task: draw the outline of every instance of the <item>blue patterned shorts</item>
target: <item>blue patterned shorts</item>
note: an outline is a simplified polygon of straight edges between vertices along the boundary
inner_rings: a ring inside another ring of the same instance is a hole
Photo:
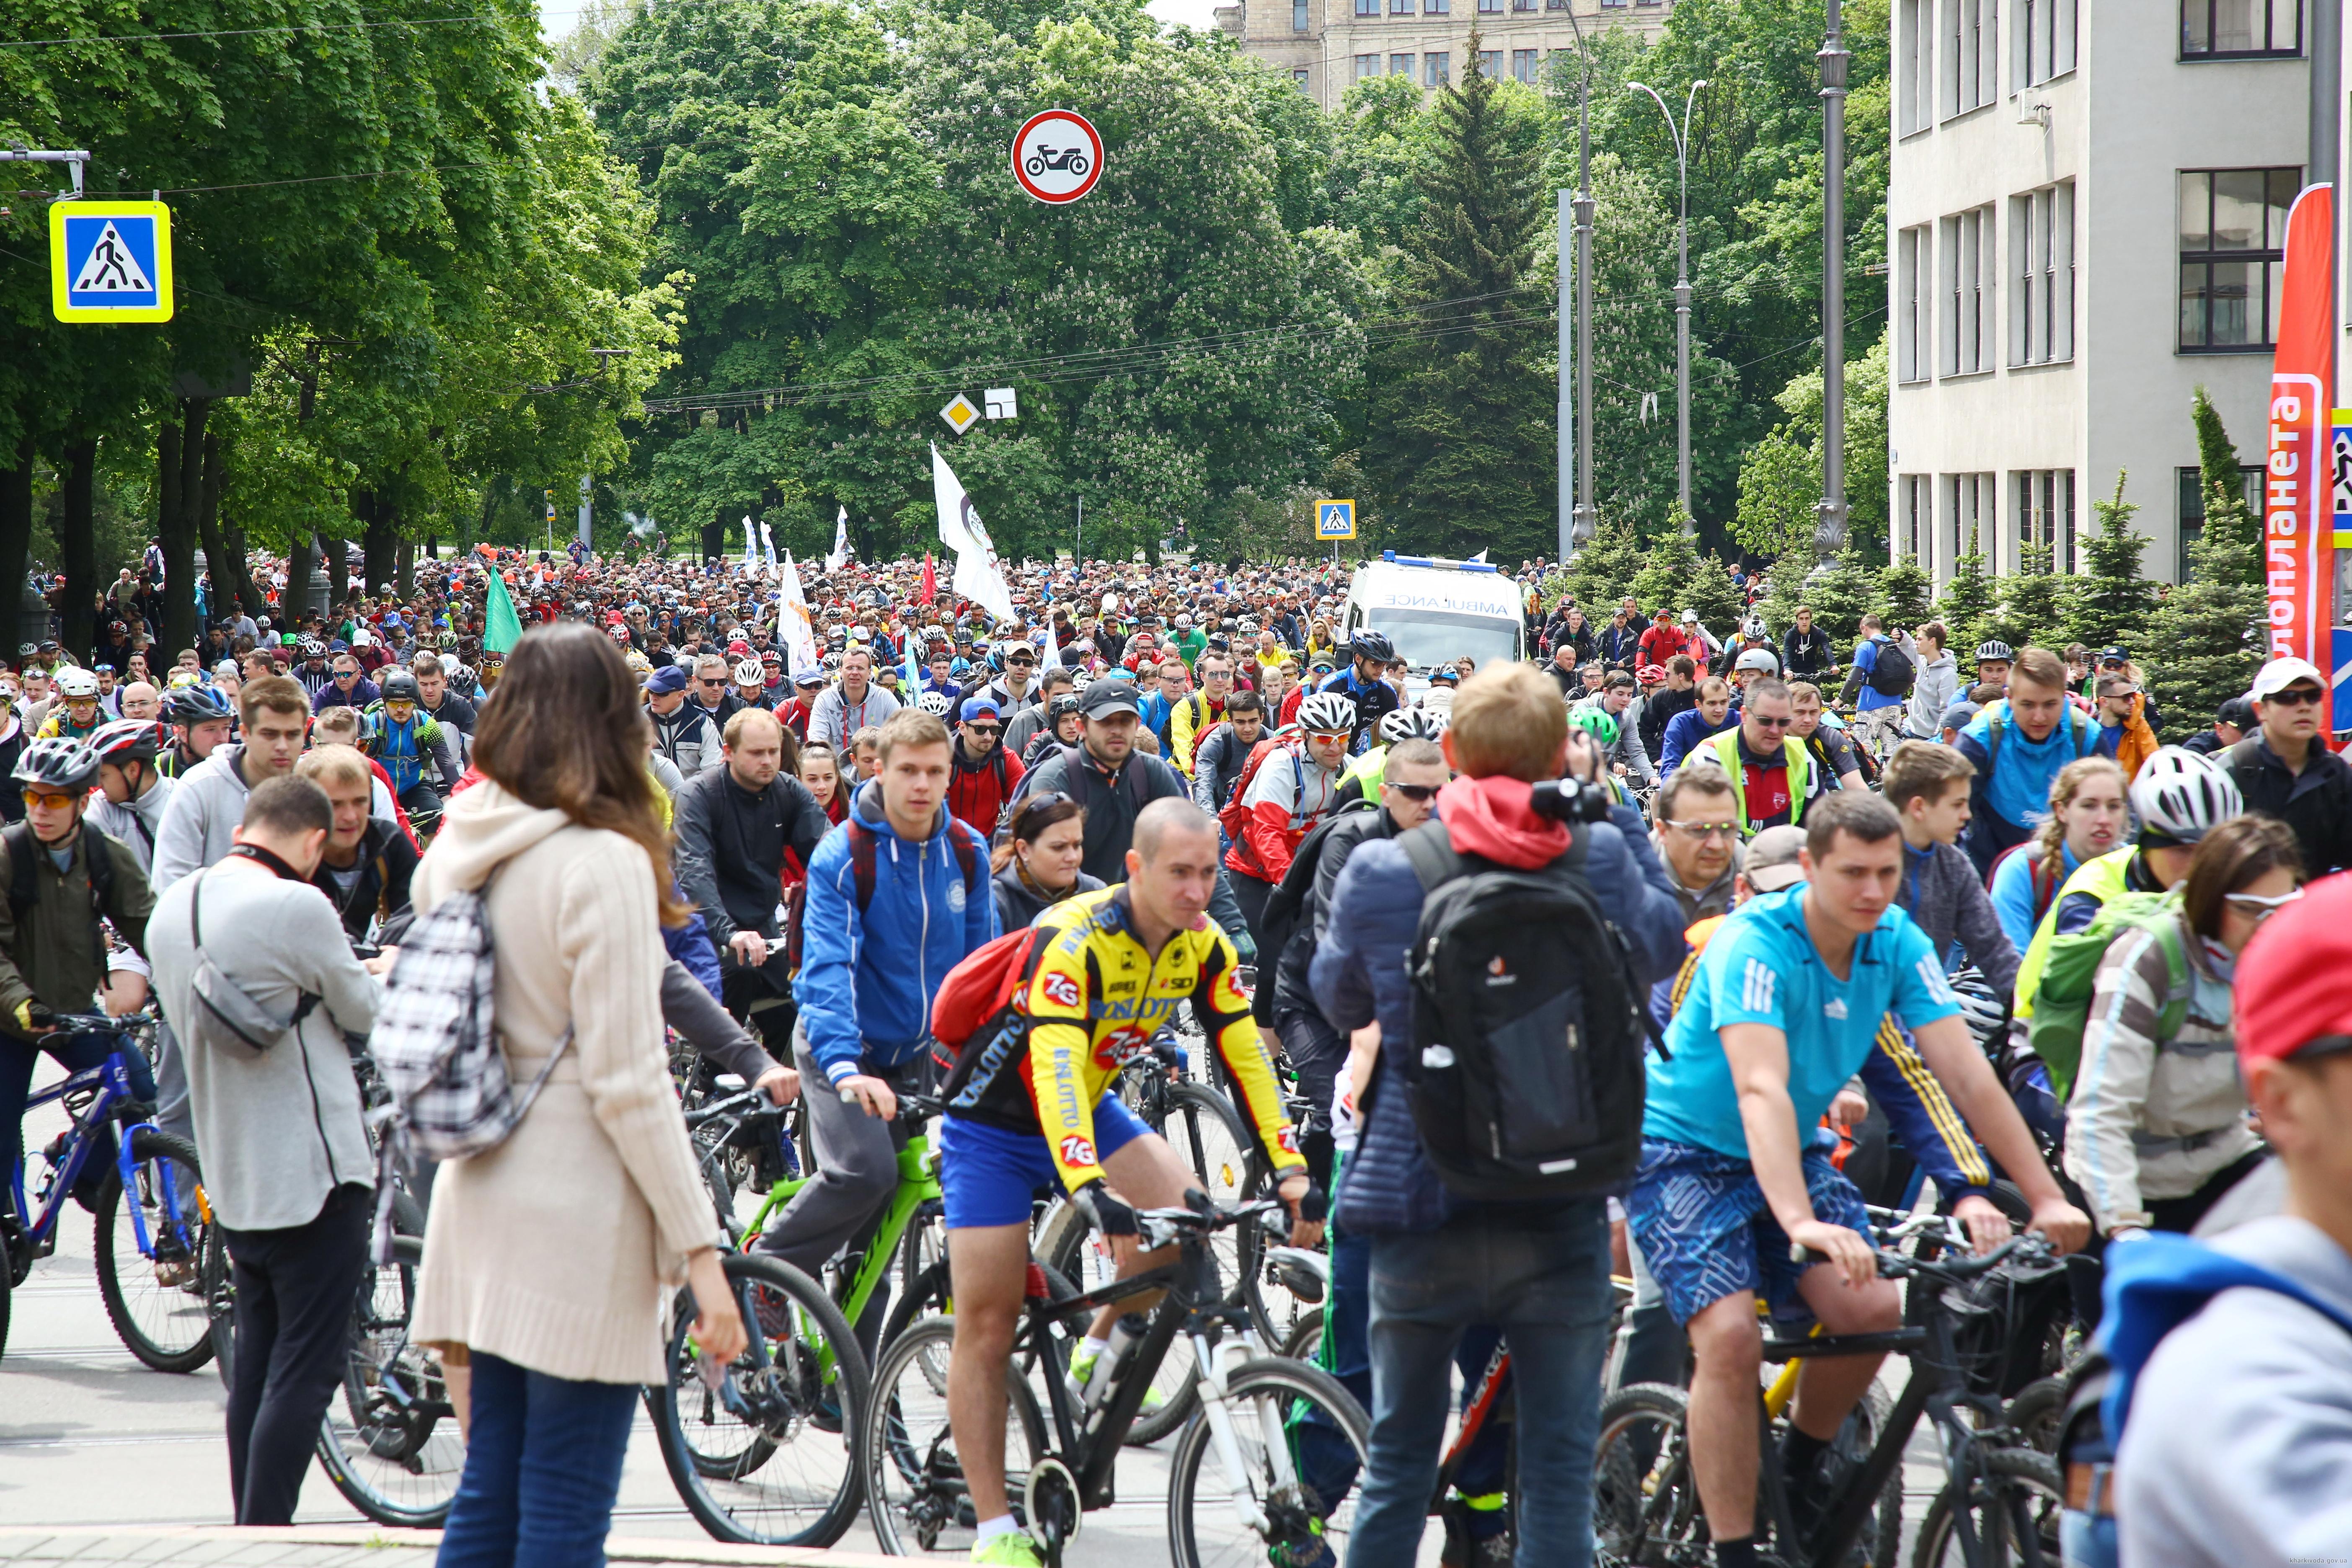
[[[1790,1262],[1788,1237],[1772,1215],[1748,1159],[1666,1141],[1644,1140],[1627,1208],[1633,1237],[1676,1321],[1683,1324],[1715,1301],[1747,1289],[1761,1294],[1776,1317],[1811,1316],[1796,1284],[1805,1268]],[[1814,1216],[1870,1237],[1868,1213],[1858,1190],[1834,1168],[1826,1152],[1808,1149],[1801,1160]]]

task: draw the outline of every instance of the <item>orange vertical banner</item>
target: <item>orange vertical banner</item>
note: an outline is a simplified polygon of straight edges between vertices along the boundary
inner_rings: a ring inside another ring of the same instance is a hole
[[[2331,668],[2333,518],[2328,413],[2332,399],[2332,187],[2316,184],[2303,190],[2290,213],[2283,271],[2282,301],[2271,393],[2263,493],[2263,561],[2269,658],[2294,657],[2325,669]],[[2333,732],[2333,715],[2323,715],[2322,735]]]

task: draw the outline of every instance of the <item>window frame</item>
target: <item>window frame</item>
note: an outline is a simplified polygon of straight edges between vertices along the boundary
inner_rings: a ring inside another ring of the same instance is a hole
[[[1450,50],[1439,51],[1424,51],[1422,56],[1423,67],[1423,85],[1425,89],[1440,89],[1450,86]],[[1443,3],[1443,0],[1430,0],[1430,3]]]
[[[2204,12],[2205,36],[2209,42],[2215,37],[2219,8],[2226,0],[2180,0],[2178,60],[2181,63],[2259,59],[2298,59],[2305,57],[2303,0],[2245,0],[2248,5],[2259,5],[2263,12],[2263,34],[2271,42],[2269,47],[2242,50],[2194,49],[2190,47],[2189,19],[2192,9]],[[2292,10],[2294,21],[2293,47],[2283,47],[2276,45],[2278,11],[2283,7]]]
[[[2273,176],[2285,175],[2288,192],[2300,192],[2303,177],[2302,166],[2270,165],[2247,168],[2180,169],[2176,171],[2176,287],[2180,289],[2181,313],[2176,316],[2176,354],[2198,356],[2264,353],[2275,351],[2277,301],[2283,280],[2285,214],[2292,209],[2292,194],[2284,208],[2273,207],[2269,195]],[[2217,175],[2258,174],[2263,178],[2264,241],[2270,240],[2269,213],[2280,212],[2278,245],[2223,249],[2214,244],[2215,183]],[[2250,306],[2246,316],[2251,326],[2259,324],[2259,332],[2246,342],[2213,342],[2215,270],[2221,266],[2260,267],[2263,291],[2258,309]],[[2189,298],[2184,280],[2191,268],[2204,268],[2203,342],[2189,342],[2186,316]],[[2205,247],[2194,249],[2186,244],[2182,230],[2189,205],[2188,181],[2203,180]]]

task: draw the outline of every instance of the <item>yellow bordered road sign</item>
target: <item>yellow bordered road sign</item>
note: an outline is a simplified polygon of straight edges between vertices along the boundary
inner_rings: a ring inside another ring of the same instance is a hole
[[[59,321],[88,323],[166,322],[173,317],[173,285],[169,208],[159,201],[107,201],[65,200],[49,206],[53,310]]]

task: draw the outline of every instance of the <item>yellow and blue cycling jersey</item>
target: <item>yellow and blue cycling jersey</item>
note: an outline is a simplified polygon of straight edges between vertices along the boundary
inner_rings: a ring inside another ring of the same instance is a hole
[[[1276,1170],[1305,1165],[1274,1072],[1237,979],[1234,944],[1213,921],[1171,935],[1155,961],[1135,934],[1127,888],[1117,885],[1055,903],[1037,918],[1039,931],[1023,994],[1026,1026],[972,1039],[943,1090],[949,1116],[1044,1138],[1062,1184],[1071,1192],[1101,1176],[1094,1110],[1129,1060],[1148,1050],[1156,1034],[1189,999],[1205,1035],[1224,1063],[1244,1116]]]

